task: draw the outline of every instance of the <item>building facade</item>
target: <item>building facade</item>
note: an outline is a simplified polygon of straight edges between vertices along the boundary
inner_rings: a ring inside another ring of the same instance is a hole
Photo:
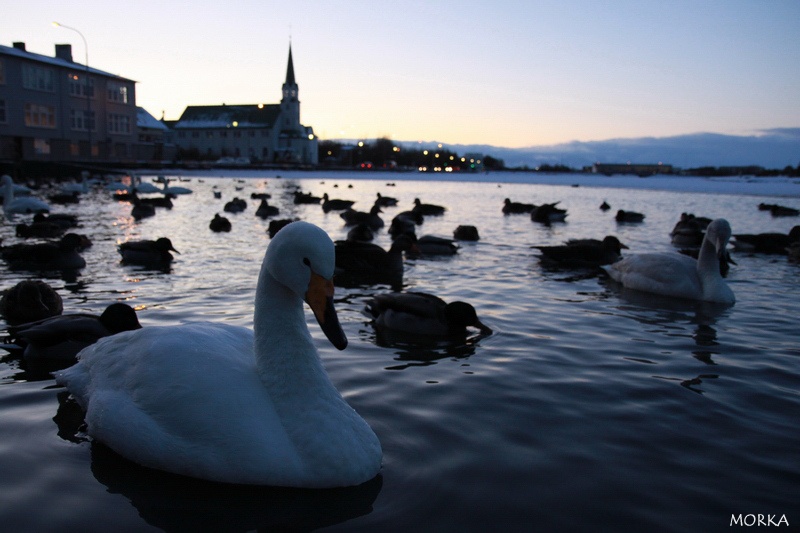
[[[285,82],[282,87],[282,98],[280,104],[265,104],[189,106],[177,121],[171,123],[173,134],[172,138],[184,160],[195,159],[215,160],[226,159],[248,160],[253,163],[300,165],[316,165],[318,161],[318,142],[312,127],[302,125],[300,121],[300,106],[298,86],[295,79],[291,47],[290,45]]]
[[[135,159],[138,138],[135,81],[77,63],[73,60],[71,44],[56,44],[54,58],[26,51],[25,43],[18,42],[9,47],[0,45],[0,159],[8,161],[28,161],[123,162]]]

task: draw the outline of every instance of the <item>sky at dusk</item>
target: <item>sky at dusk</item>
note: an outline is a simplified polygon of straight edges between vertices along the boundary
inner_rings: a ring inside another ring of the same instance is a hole
[[[290,41],[301,103],[301,121],[323,139],[388,137],[397,141],[420,141],[522,147],[619,138],[658,137],[705,132],[750,136],[769,128],[800,127],[800,3],[796,0],[616,0],[514,1],[510,0],[418,1],[205,1],[183,2],[143,0],[127,3],[28,0],[5,4],[0,22],[0,45],[25,42],[28,51],[53,57],[55,44],[72,43],[74,61],[84,63],[85,48],[78,33],[51,25],[54,20],[79,30],[88,42],[89,65],[136,81],[136,102],[158,118],[177,119],[188,105],[279,103]]]

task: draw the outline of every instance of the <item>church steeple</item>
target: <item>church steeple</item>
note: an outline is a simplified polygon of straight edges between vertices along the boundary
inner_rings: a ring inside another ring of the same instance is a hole
[[[285,84],[296,85],[292,57],[291,45],[290,43],[289,52],[286,79]]]
[[[295,79],[291,45],[290,41],[288,60],[286,74],[286,79],[282,87],[282,98],[281,102],[282,120],[282,130],[286,131],[293,130],[300,131],[300,112],[299,89]]]

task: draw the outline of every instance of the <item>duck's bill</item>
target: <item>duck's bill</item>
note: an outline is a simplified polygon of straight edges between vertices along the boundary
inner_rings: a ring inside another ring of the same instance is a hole
[[[347,339],[341,327],[333,302],[334,286],[332,280],[328,280],[312,272],[307,292],[305,296],[305,300],[311,308],[322,330],[328,339],[337,349],[342,350],[346,348],[348,343]]]
[[[480,332],[481,335],[491,335],[493,332],[493,330],[479,321],[480,320],[477,320],[474,325],[474,327],[478,328]]]

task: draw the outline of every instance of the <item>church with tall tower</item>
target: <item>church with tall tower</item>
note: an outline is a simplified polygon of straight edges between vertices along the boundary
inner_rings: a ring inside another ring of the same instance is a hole
[[[170,124],[173,131],[173,140],[179,151],[179,156],[183,159],[211,160],[230,159],[258,164],[279,164],[303,166],[312,166],[318,163],[318,142],[312,127],[301,124],[300,115],[299,89],[295,76],[292,53],[290,44],[285,80],[282,86],[282,97],[279,104],[229,104],[198,106],[188,106],[178,120]]]

